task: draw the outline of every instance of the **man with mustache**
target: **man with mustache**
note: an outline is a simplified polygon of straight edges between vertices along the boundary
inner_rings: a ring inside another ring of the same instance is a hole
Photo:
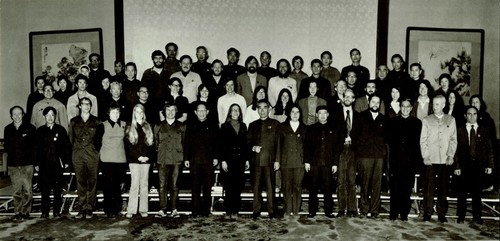
[[[253,56],[249,56],[245,61],[245,65],[247,72],[242,74],[237,77],[236,82],[236,92],[244,97],[246,102],[246,106],[241,107],[244,108],[252,103],[252,99],[255,88],[259,86],[263,86],[267,88],[268,83],[266,77],[262,75],[257,73],[258,63],[257,59]]]
[[[277,63],[277,68],[279,72],[279,75],[270,79],[269,82],[268,95],[270,104],[274,107],[276,104],[278,96],[281,90],[285,88],[289,89],[292,95],[293,102],[295,102],[297,98],[297,91],[296,80],[290,77],[289,76],[291,70],[291,65],[288,60],[284,59],[280,59]]]
[[[150,90],[150,98],[155,102],[162,101],[168,90],[168,81],[171,74],[167,70],[163,68],[165,60],[165,56],[163,52],[159,50],[154,50],[151,56],[154,66],[144,71],[141,81],[143,85],[147,86],[148,90]]]

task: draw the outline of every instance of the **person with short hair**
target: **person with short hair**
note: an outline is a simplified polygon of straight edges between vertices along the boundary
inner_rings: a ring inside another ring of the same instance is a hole
[[[235,83],[234,78],[229,78],[225,80],[225,82],[226,94],[220,97],[217,102],[217,110],[219,125],[222,125],[225,121],[226,116],[229,111],[229,107],[234,103],[236,103],[241,106],[247,106],[247,104],[243,96],[240,95],[235,92]],[[242,112],[243,117],[245,116],[245,112],[246,110],[245,108]]]
[[[302,57],[297,55],[292,58],[291,65],[293,66],[293,70],[291,71],[289,75],[290,77],[295,79],[298,93],[302,93],[300,89],[302,80],[308,77],[308,76],[304,71],[303,73],[302,69],[304,66],[304,61]]]
[[[247,105],[241,108],[245,108],[251,104],[253,94],[256,88],[260,86],[267,88],[268,83],[268,79],[264,76],[258,73],[257,70],[259,65],[257,59],[253,56],[249,56],[245,62],[245,66],[247,70],[246,73],[240,74],[242,75],[237,76],[236,81],[236,92],[244,97]]]
[[[33,193],[32,186],[32,179],[34,171],[35,153],[35,136],[36,128],[31,124],[23,120],[25,113],[22,107],[18,106],[13,106],[9,112],[13,122],[4,127],[4,149],[7,154],[7,160],[8,172],[11,180],[13,191],[12,197],[15,215],[14,216],[14,220],[19,220],[27,219],[31,213]]]
[[[61,217],[62,195],[63,171],[68,168],[71,152],[71,147],[67,133],[64,127],[56,123],[58,113],[55,107],[49,106],[42,111],[42,114],[45,119],[45,125],[39,127],[36,132],[35,152],[36,157],[35,164],[35,169],[39,174],[39,181],[42,199],[41,204],[41,218],[48,218],[50,209],[51,197],[50,199],[51,190],[53,193],[53,217]]]
[[[351,70],[355,72],[358,79],[360,86],[364,86],[366,82],[370,79],[370,73],[368,69],[360,64],[360,62],[362,58],[360,50],[356,48],[352,48],[349,53],[352,63],[352,64],[347,66],[343,68],[342,69],[340,77],[342,79],[347,79],[348,74]]]
[[[94,108],[91,108],[91,114],[98,117],[98,102],[96,97],[92,94],[87,91],[88,83],[89,79],[85,76],[80,74],[75,77],[75,80],[77,89],[76,93],[69,97],[68,102],[66,106],[67,112],[67,116],[68,120],[72,120],[76,116],[80,115],[80,100],[83,98],[88,98],[92,103]]]
[[[329,218],[335,218],[333,211],[334,206],[332,192],[333,174],[337,173],[338,165],[338,153],[337,132],[332,124],[328,122],[329,113],[327,107],[323,105],[317,106],[316,111],[318,118],[318,122],[308,127],[305,138],[304,147],[304,156],[305,170],[308,174],[310,178],[309,197],[309,212],[308,217],[312,218],[316,216],[319,203],[317,194],[320,187],[324,195],[324,208],[325,216]]]
[[[196,48],[196,52],[197,62],[193,63],[192,68],[191,68],[193,72],[198,73],[202,79],[207,75],[209,75],[211,71],[212,64],[208,62],[209,56],[207,48],[204,46],[199,46]]]
[[[183,83],[180,79],[176,77],[172,77],[168,86],[170,90],[167,95],[163,104],[175,104],[176,108],[176,119],[181,122],[185,122],[187,119],[189,109],[189,105],[188,100],[185,96],[183,96],[184,91],[184,87]],[[163,120],[165,117],[162,115],[160,119]]]
[[[457,177],[457,183],[460,188],[458,190],[457,215],[458,216],[457,223],[464,223],[467,206],[467,193],[471,193],[472,199],[472,206],[473,222],[479,224],[483,224],[482,215],[482,206],[481,195],[483,184],[486,180],[485,176],[492,174],[492,170],[494,166],[494,158],[493,149],[488,129],[484,126],[478,125],[477,121],[478,115],[478,110],[472,106],[466,107],[466,118],[467,122],[464,126],[460,126],[457,131],[457,140],[458,138],[457,152],[454,157],[454,173]]]
[[[177,107],[174,103],[170,103],[165,104],[164,110],[165,120],[154,127],[154,133],[156,141],[156,148],[158,153],[157,162],[159,178],[160,209],[157,214],[158,217],[165,217],[167,214],[167,207],[168,193],[170,190],[171,210],[170,216],[174,218],[180,217],[177,211],[178,194],[179,194],[178,180],[179,174],[182,170],[181,165],[184,159],[184,150],[186,127],[185,123],[181,122],[176,119]]]
[[[377,87],[375,82],[371,80],[368,80],[365,85],[364,90],[364,96],[361,96],[357,98],[354,104],[354,110],[360,113],[368,109],[369,109],[369,101],[368,101],[371,97],[372,96],[376,95],[378,91],[378,87]],[[383,100],[381,98],[380,102],[380,106],[379,111],[381,114],[385,114],[385,105]]]
[[[218,160],[219,156],[218,150],[219,136],[219,128],[217,124],[213,122],[207,121],[207,115],[210,114],[205,103],[199,103],[195,112],[197,119],[187,124],[185,137],[184,162],[185,167],[190,169],[192,181],[192,202],[193,206],[192,213],[193,217],[201,216],[208,217],[212,206],[211,190],[214,183],[214,168],[219,164]],[[203,192],[203,199],[199,196]]]
[[[222,75],[224,67],[224,66],[221,60],[217,59],[212,62],[210,72],[204,76],[202,76],[202,84],[206,86],[210,93],[211,98],[212,98],[216,101],[217,101],[219,97],[225,94],[224,79],[226,78]]]
[[[310,93],[309,97],[301,99],[298,101],[298,105],[303,113],[304,113],[302,117],[302,121],[306,126],[310,126],[318,121],[316,113],[316,107],[319,106],[327,105],[327,101],[317,96],[316,95],[318,91],[318,89],[317,82],[313,80],[314,81],[309,82],[309,93]]]
[[[58,100],[65,106],[67,105],[68,100],[74,93],[72,84],[68,79],[66,76],[62,75],[57,77],[57,85],[59,86],[59,90],[54,94],[54,98]]]
[[[188,55],[183,55],[180,59],[181,70],[172,74],[170,77],[170,82],[174,78],[178,78],[182,83],[184,96],[188,99],[189,103],[195,102],[196,98],[197,90],[198,86],[202,84],[202,81],[200,75],[196,73],[191,71],[192,62],[192,58]]]
[[[110,82],[119,81],[117,82],[122,82],[126,79],[125,68],[125,64],[123,60],[118,60],[118,59],[114,61],[114,69],[115,75],[112,76],[108,78],[110,78]]]
[[[276,147],[277,129],[279,125],[279,122],[273,119],[269,118],[269,103],[265,100],[261,100],[257,102],[257,108],[259,113],[260,119],[250,123],[247,138],[247,144],[252,153],[251,165],[253,177],[253,219],[259,219],[261,212],[261,207],[263,202],[262,197],[262,186],[265,186],[267,197],[267,209],[269,216],[271,219],[275,218],[274,205],[275,189],[274,174],[279,168],[279,163],[276,158]]]
[[[53,86],[49,84],[45,84],[43,88],[44,92],[44,99],[39,101],[33,106],[31,120],[31,124],[38,128],[46,124],[45,115],[43,115],[44,110],[48,107],[52,107],[56,110],[58,114],[54,115],[56,119],[55,118],[55,122],[63,127],[67,130],[68,128],[68,117],[65,106],[59,101],[53,98],[54,96],[54,91]]]
[[[331,86],[329,81],[320,76],[322,69],[322,64],[321,60],[317,59],[312,59],[310,67],[311,65],[312,74],[310,77],[302,79],[301,81],[297,98],[300,99],[305,98],[309,96],[309,82],[316,80],[318,88],[320,90],[317,94],[317,96],[326,100],[330,99],[332,94],[331,91]]]
[[[170,42],[165,45],[165,49],[166,57],[164,58],[165,62],[164,61],[163,67],[168,73],[172,74],[176,72],[181,71],[180,60],[176,59],[178,52],[178,46],[176,43]]]
[[[34,91],[29,94],[27,100],[26,109],[26,113],[25,117],[27,121],[31,120],[32,113],[33,107],[36,103],[44,99],[44,92],[45,80],[43,76],[37,76],[34,81],[35,86]]]
[[[118,81],[123,84],[122,85],[123,92],[123,96],[126,102],[130,109],[135,103],[137,98],[137,93],[139,90],[140,85],[141,87],[141,81],[136,78],[137,74],[137,67],[135,63],[133,62],[128,62],[125,66],[125,77],[122,81]]]
[[[409,75],[406,70],[406,64],[403,58],[400,54],[394,54],[391,58],[393,69],[389,71],[386,78],[385,85],[385,89],[388,90],[392,89],[392,87],[399,87],[401,90],[401,96],[404,98],[408,97],[411,98],[412,89],[414,85],[415,81],[411,79]]]
[[[228,77],[236,79],[238,76],[246,72],[246,68],[238,64],[240,56],[240,52],[236,48],[232,47],[226,51],[227,54],[228,64],[224,66],[223,72],[223,76],[227,78]]]
[[[159,109],[157,103],[156,103],[149,98],[149,91],[148,87],[144,85],[140,85],[138,90],[136,94],[136,100],[134,103],[134,105],[139,103],[143,105],[145,109],[146,113],[146,117],[149,123],[153,125],[159,124],[160,120],[160,116]]]
[[[437,203],[436,207],[439,221],[443,223],[447,222],[446,215],[448,207],[447,197],[449,176],[449,167],[453,164],[455,155],[457,148],[457,136],[455,120],[452,116],[445,114],[443,111],[446,101],[445,96],[439,95],[434,97],[432,102],[433,114],[426,116],[422,121],[422,128],[420,140],[420,146],[424,165],[423,178],[424,196],[423,200],[424,208],[424,212],[423,221],[430,221],[434,208],[434,196],[437,196]]]
[[[115,103],[121,107],[120,111],[122,114],[122,120],[128,123],[130,123],[132,115],[132,106],[130,106],[122,95],[123,91],[122,83],[118,82],[114,82],[110,84],[110,92],[111,94],[107,100],[102,100],[107,103],[106,106],[110,106],[111,104]],[[98,117],[102,120],[106,120],[108,118],[105,116]],[[101,114],[103,114],[102,111]]]
[[[333,59],[332,53],[329,51],[323,51],[320,56],[320,58],[322,62],[322,68],[320,76],[326,79],[330,82],[332,95],[336,94],[335,93],[335,85],[337,80],[340,79],[340,73],[338,69],[334,67],[331,66]]]
[[[162,101],[165,95],[168,91],[168,83],[170,75],[175,72],[170,72],[164,68],[164,65],[166,57],[164,53],[160,50],[156,50],[151,53],[151,58],[153,62],[153,67],[146,69],[143,73],[141,81],[143,85],[147,86],[150,93],[150,97],[152,101],[157,102]],[[179,66],[178,62],[176,65]],[[180,69],[180,65],[178,68]]]
[[[100,55],[96,53],[93,53],[89,55],[89,71],[90,69],[88,76],[88,90],[91,94],[95,95],[100,85],[102,79],[111,77],[111,75],[108,71],[104,69],[102,63],[102,59]]]
[[[270,53],[267,51],[263,51],[260,55],[260,60],[261,66],[257,68],[257,73],[265,77],[268,82],[271,78],[279,75],[279,73],[275,68],[271,67],[270,66],[272,58]]]

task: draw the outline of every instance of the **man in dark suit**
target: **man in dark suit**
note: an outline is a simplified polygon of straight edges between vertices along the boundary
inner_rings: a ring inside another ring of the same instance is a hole
[[[257,73],[258,62],[255,56],[250,56],[245,60],[245,65],[247,72],[242,74],[237,77],[236,82],[236,92],[244,97],[247,105],[251,105],[254,91],[257,86],[264,86],[267,90],[268,82],[265,76]]]
[[[270,67],[271,59],[271,54],[267,51],[263,51],[260,55],[261,66],[258,68],[257,69],[257,73],[258,73],[266,78],[266,79],[268,82],[271,78],[279,75],[279,73],[277,69]]]
[[[339,150],[338,183],[337,191],[339,211],[337,216],[342,217],[346,215],[346,209],[347,211],[347,216],[353,217],[357,216],[356,183],[356,169],[357,165],[355,153],[353,147],[357,139],[357,132],[361,126],[360,114],[354,110],[353,105],[356,97],[352,89],[346,89],[343,94],[341,105],[342,106],[334,110],[333,118],[331,118],[335,125],[337,133]]]
[[[389,119],[385,129],[387,141],[390,149],[389,163],[390,177],[390,220],[396,220],[399,214],[402,221],[407,221],[409,212],[411,207],[411,202],[410,198],[415,179],[414,177],[422,160],[420,149],[420,136],[422,125],[421,121],[417,118],[410,115],[413,107],[410,99],[408,98],[401,101],[401,115]]]
[[[96,94],[98,89],[101,85],[101,81],[105,78],[107,78],[111,77],[110,73],[102,67],[102,60],[100,55],[96,53],[93,53],[89,55],[90,66],[89,64],[89,68],[90,67],[88,87],[87,88],[90,93],[95,95]]]
[[[475,107],[471,106],[467,108],[466,114],[467,124],[458,128],[457,133],[458,144],[454,165],[455,169],[454,174],[458,176],[458,197],[457,214],[458,218],[457,223],[463,223],[465,218],[467,204],[466,200],[468,191],[471,193],[472,199],[473,221],[478,224],[482,224],[481,214],[482,206],[481,198],[482,182],[486,179],[484,174],[491,175],[494,162],[493,150],[491,141],[487,127],[477,125],[477,115],[478,111]]]
[[[248,145],[251,149],[253,156],[252,165],[254,178],[253,189],[254,198],[253,203],[253,218],[256,219],[260,217],[261,206],[262,206],[261,182],[264,182],[267,195],[267,210],[271,219],[275,217],[273,204],[275,187],[274,178],[274,172],[279,169],[279,163],[276,158],[276,149],[277,145],[276,141],[278,133],[277,129],[280,124],[279,122],[273,119],[269,118],[269,103],[265,100],[258,100],[257,107],[260,119],[250,123],[248,131],[247,140]]]
[[[245,67],[238,65],[240,54],[239,50],[233,47],[232,47],[227,50],[227,54],[228,64],[225,66],[223,74],[226,77],[235,78],[246,71]]]
[[[316,107],[316,114],[318,117],[318,122],[312,125],[307,129],[304,146],[304,155],[305,171],[309,173],[310,177],[309,202],[309,213],[308,217],[314,217],[318,209],[318,196],[317,198],[318,189],[322,186],[324,197],[324,206],[325,216],[329,218],[334,218],[333,209],[333,204],[332,189],[331,185],[333,181],[333,175],[337,170],[338,166],[337,135],[336,131],[333,126],[328,121],[329,113],[325,105]]]
[[[355,146],[358,163],[358,171],[361,183],[360,202],[360,207],[361,217],[366,217],[369,212],[372,218],[377,218],[379,213],[380,203],[381,205],[380,197],[382,176],[383,172],[384,161],[387,152],[385,142],[384,134],[385,116],[379,113],[381,97],[374,95],[369,98],[369,109],[361,113],[361,125],[359,131],[359,135]]]
[[[206,74],[205,76],[202,76],[202,83],[208,88],[209,92],[209,98],[216,101],[217,102],[218,98],[224,95],[225,93],[225,81],[223,81],[225,78],[222,74],[224,66],[221,60],[217,59],[212,62],[210,74]],[[211,114],[216,116],[217,113],[213,113]]]

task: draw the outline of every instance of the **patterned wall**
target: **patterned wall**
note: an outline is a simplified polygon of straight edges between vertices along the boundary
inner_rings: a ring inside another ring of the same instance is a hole
[[[150,55],[153,50],[158,49],[164,51],[164,47],[167,42],[176,42],[179,46],[179,57],[183,54],[190,54],[194,59],[196,46],[203,45],[208,47],[211,61],[217,58],[227,62],[225,51],[230,47],[235,47],[241,51],[240,64],[250,55],[258,56],[262,50],[268,50],[273,55],[273,65],[281,58],[291,59],[294,55],[301,55],[306,62],[305,72],[310,73],[309,62],[323,51],[328,50],[333,53],[333,65],[339,69],[350,64],[349,50],[355,47],[361,50],[363,58],[362,65],[367,66],[372,73],[375,69],[377,0],[283,0],[277,1],[255,0],[251,1],[241,0],[195,0],[187,1],[165,0],[152,0],[142,1],[124,0],[125,41],[126,61],[134,61],[138,64],[139,79],[144,69],[152,66]]]

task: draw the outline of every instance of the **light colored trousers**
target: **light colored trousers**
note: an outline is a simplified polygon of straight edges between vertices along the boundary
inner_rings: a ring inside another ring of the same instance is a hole
[[[137,213],[138,203],[139,205],[139,213],[148,213],[148,186],[149,172],[150,164],[144,164],[130,163],[129,167],[131,174],[131,185],[129,195],[129,199],[128,204],[127,213],[132,215]]]

